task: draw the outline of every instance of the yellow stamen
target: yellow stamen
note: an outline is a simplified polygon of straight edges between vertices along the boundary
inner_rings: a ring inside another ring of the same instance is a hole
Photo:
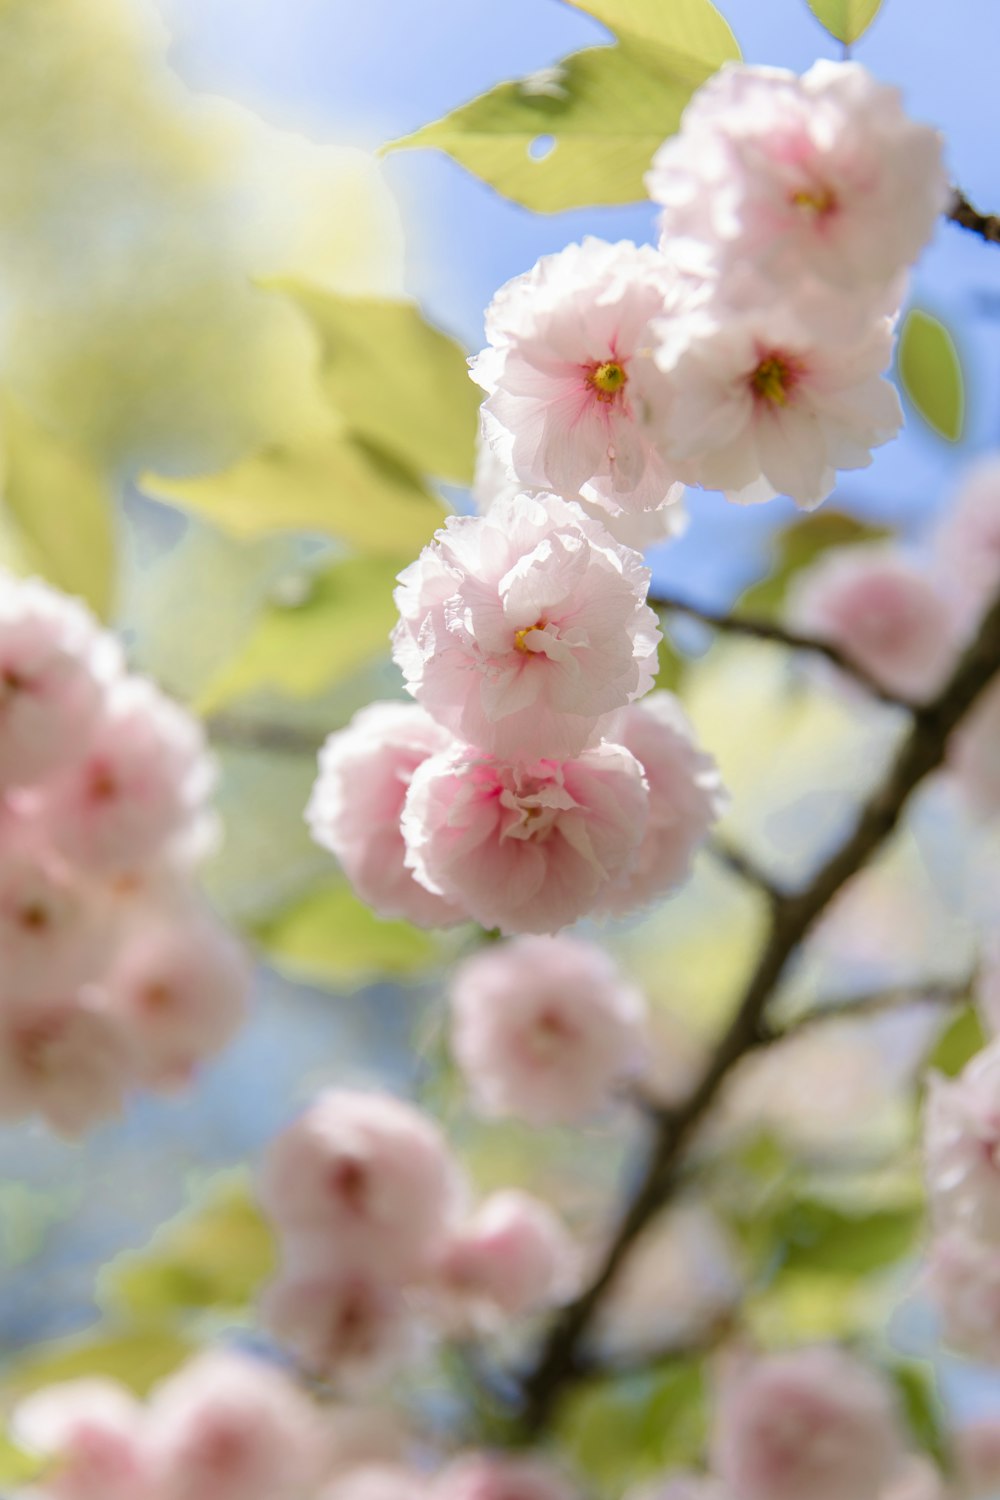
[[[752,375],[750,383],[757,394],[775,405],[784,405],[787,401],[793,373],[789,365],[778,356],[770,356],[762,361]]]
[[[804,209],[817,217],[825,216],[836,207],[836,200],[832,191],[825,187],[818,187],[811,190],[805,189],[792,193],[791,200],[794,206]]]
[[[514,643],[515,649],[525,654],[533,654],[527,643],[527,637],[536,630],[544,629],[546,621],[539,621],[532,625],[521,628],[515,632]]]
[[[622,365],[615,361],[606,361],[596,366],[591,372],[588,378],[599,400],[610,402],[624,387],[628,379],[627,373]]]

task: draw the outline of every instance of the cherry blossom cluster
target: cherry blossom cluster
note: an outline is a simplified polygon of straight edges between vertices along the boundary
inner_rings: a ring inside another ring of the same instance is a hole
[[[518,1190],[499,1191],[475,1206],[458,1164],[436,1123],[415,1107],[382,1093],[331,1089],[272,1143],[262,1167],[259,1195],[280,1242],[281,1269],[262,1299],[262,1320],[305,1370],[344,1389],[365,1387],[418,1353],[430,1334],[465,1335],[489,1331],[555,1304],[574,1290],[577,1255],[564,1225],[547,1205]]]
[[[694,852],[724,804],[715,764],[701,751],[680,704],[669,693],[651,693],[660,631],[645,598],[650,578],[638,554],[618,542],[575,504],[550,494],[498,498],[485,516],[452,517],[416,562],[400,575],[394,655],[416,704],[374,703],[327,741],[307,814],[315,839],[334,852],[360,895],[382,914],[441,926],[467,919],[507,933],[550,933],[588,914],[622,914],[652,900],[685,879]]]
[[[20,1448],[43,1463],[42,1478],[31,1490],[18,1491],[14,1500],[578,1500],[578,1492],[558,1470],[538,1458],[509,1458],[473,1451],[417,1466],[407,1461],[407,1435],[388,1410],[358,1405],[321,1409],[284,1370],[237,1351],[220,1350],[202,1353],[156,1387],[145,1404],[111,1379],[87,1379],[44,1388],[26,1399],[14,1412],[11,1431]]]
[[[130,1088],[173,1089],[187,1081],[198,1062],[222,1047],[242,1020],[249,977],[243,951],[199,900],[193,870],[211,839],[212,768],[198,723],[146,680],[126,672],[119,647],[82,606],[40,582],[1,575],[0,580],[0,1033],[0,1118],[10,1121],[37,1114],[62,1135],[75,1136],[118,1111]]]
[[[810,509],[831,493],[837,470],[862,468],[902,424],[898,397],[883,373],[890,362],[894,323],[910,267],[928,240],[949,196],[939,134],[905,116],[896,90],[877,83],[859,64],[821,61],[801,77],[779,69],[727,64],[693,96],[677,134],[660,147],[646,180],[651,197],[661,207],[659,247],[588,240],[544,259],[501,289],[485,316],[488,347],[472,362],[473,377],[484,389],[483,432],[502,473],[519,486],[575,498],[625,539],[640,544],[679,529],[683,484],[717,489],[741,504],[785,494]]]

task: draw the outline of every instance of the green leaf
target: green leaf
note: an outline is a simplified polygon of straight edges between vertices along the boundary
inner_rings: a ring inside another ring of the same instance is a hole
[[[928,1067],[952,1078],[960,1073],[971,1059],[985,1046],[986,1040],[979,1015],[972,1005],[963,1008],[939,1038],[928,1060]]]
[[[649,1374],[598,1384],[567,1401],[557,1436],[579,1472],[586,1475],[593,1486],[613,1494],[657,1472],[694,1463],[699,1459],[706,1435],[706,1407],[703,1375],[698,1363],[691,1361],[674,1361]]]
[[[964,381],[958,351],[948,330],[938,319],[915,307],[907,314],[900,334],[897,359],[899,376],[905,392],[916,411],[935,432],[952,442],[960,441],[964,425]]]
[[[415,469],[458,484],[472,483],[478,418],[482,393],[470,378],[465,349],[455,340],[426,322],[415,303],[335,295],[327,291],[279,281],[273,285],[290,295],[308,318],[321,343],[321,384],[337,412],[359,433],[412,464]]]
[[[42,1460],[26,1453],[18,1447],[8,1435],[0,1435],[0,1485],[9,1486],[27,1485],[42,1473],[44,1465]]]
[[[5,1371],[4,1395],[20,1398],[47,1385],[96,1376],[118,1381],[139,1396],[145,1396],[151,1388],[185,1362],[194,1351],[194,1344],[167,1329],[119,1331],[101,1327],[88,1336],[38,1345],[25,1357],[16,1361]]]
[[[911,1430],[923,1450],[931,1456],[945,1473],[951,1472],[953,1465],[947,1430],[946,1413],[937,1390],[933,1367],[917,1360],[898,1360],[889,1365],[887,1372],[897,1387],[904,1412]]]
[[[655,690],[667,690],[676,693],[681,685],[686,664],[684,658],[665,632],[658,648],[658,669],[653,685]]]
[[[846,45],[850,45],[864,34],[881,9],[882,0],[807,0],[810,9],[829,34]]]
[[[347,986],[385,976],[407,977],[431,970],[440,960],[440,947],[432,935],[402,922],[384,921],[376,917],[341,880],[335,878],[320,882],[276,915],[255,925],[255,935],[274,965],[297,978],[322,985]]]
[[[332,566],[309,581],[307,595],[301,603],[271,602],[262,612],[242,647],[198,696],[199,713],[213,713],[226,704],[255,691],[271,689],[293,698],[308,699],[345,680],[388,651],[389,634],[397,617],[393,599],[394,578],[409,559],[387,559],[377,556],[347,559]]]
[[[589,48],[568,57],[553,69],[499,86],[393,145],[404,148],[438,147],[493,186],[500,193],[536,211],[553,212],[592,204],[629,202],[644,198],[643,175],[662,140],[677,130],[681,114],[693,92],[727,60],[740,58],[739,48],[725,20],[708,0],[569,0],[616,33],[617,45]]]
[[[103,620],[110,616],[115,595],[116,547],[113,501],[105,477],[92,461],[37,424],[33,418],[9,399],[3,399],[3,456],[2,521],[10,533],[18,563],[24,572],[36,572],[67,593],[82,597]]]
[[[442,502],[432,495],[418,474],[388,451],[347,428],[332,423],[329,429],[309,442],[292,447],[273,446],[219,474],[183,479],[146,475],[141,482],[145,492],[192,510],[233,534],[244,538],[289,531],[312,532],[341,538],[363,552],[393,557],[416,554],[447,515]]]
[[[778,1218],[774,1230],[776,1240],[783,1248],[783,1267],[790,1271],[802,1270],[848,1274],[861,1277],[883,1269],[910,1253],[922,1231],[925,1216],[919,1206],[880,1210],[861,1214],[849,1214],[817,1200],[801,1199],[789,1205]]]
[[[773,560],[766,577],[745,592],[739,600],[739,610],[748,614],[771,617],[780,614],[791,582],[795,576],[830,548],[864,543],[885,538],[893,534],[886,528],[872,525],[846,513],[828,507],[796,519],[788,526],[775,534],[772,545]]]
[[[242,1174],[236,1174],[212,1189],[206,1202],[159,1231],[145,1250],[120,1256],[101,1273],[101,1301],[110,1314],[144,1325],[172,1324],[182,1315],[208,1308],[245,1310],[274,1269],[276,1258],[272,1234],[252,1199]]]

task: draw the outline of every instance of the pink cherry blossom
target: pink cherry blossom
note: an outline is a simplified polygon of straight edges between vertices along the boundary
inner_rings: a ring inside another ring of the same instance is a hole
[[[418,884],[404,864],[405,849],[400,828],[402,808],[412,774],[429,755],[448,747],[451,738],[418,705],[376,701],[357,713],[346,728],[329,736],[320,754],[319,771],[305,815],[315,841],[335,854],[359,896],[382,916],[404,918],[423,926],[447,926],[461,919],[461,910]]]
[[[955,604],[967,626],[973,626],[1000,589],[1000,455],[991,454],[969,467],[963,475],[957,495],[945,509],[934,539],[936,557],[943,581],[951,588]]]
[[[281,1234],[328,1246],[326,1258],[396,1278],[420,1274],[431,1262],[460,1203],[462,1182],[443,1136],[432,1120],[409,1104],[380,1093],[330,1090],[271,1144],[261,1169],[260,1192],[263,1204]]]
[[[959,644],[957,623],[952,605],[928,574],[892,545],[875,544],[831,549],[794,581],[788,600],[788,620],[796,629],[834,645],[889,692],[914,702],[925,702],[939,691],[957,659]]]
[[[837,470],[855,470],[871,464],[871,450],[898,434],[903,412],[895,388],[880,376],[890,361],[893,328],[889,318],[873,317],[859,330],[832,299],[789,295],[773,306],[757,303],[741,309],[711,303],[683,317],[655,323],[657,364],[673,381],[673,398],[662,419],[662,443],[686,481],[724,492],[729,499],[746,505],[786,494],[802,508],[810,510],[822,502],[835,486]]]
[[[649,814],[637,856],[626,872],[610,885],[600,903],[601,911],[619,916],[651,902],[688,878],[693,858],[714,823],[725,812],[729,802],[715,762],[699,745],[692,725],[675,695],[659,690],[624,710],[614,721],[610,736],[630,751],[641,764],[649,788]]]
[[[484,1453],[470,1453],[455,1460],[439,1476],[433,1488],[434,1500],[578,1500],[577,1492],[560,1471],[544,1460],[531,1457],[522,1458]]]
[[[261,1322],[312,1376],[330,1381],[348,1392],[374,1387],[411,1354],[415,1330],[409,1308],[398,1286],[370,1273],[366,1268],[323,1264],[311,1248],[305,1255],[293,1257],[287,1268],[266,1288],[260,1306]]]
[[[948,1079],[936,1074],[930,1075],[925,1110],[924,1135],[925,1163],[929,1193],[938,1221],[945,1226],[960,1226],[1000,1244],[1000,1041],[994,1041],[972,1058],[958,1078]]]
[[[286,1374],[255,1359],[223,1351],[207,1351],[155,1389],[148,1410],[151,1458],[157,1478],[156,1500],[309,1500],[323,1470],[325,1451],[318,1419],[312,1404]]]
[[[46,1475],[44,1493],[48,1500],[153,1500],[152,1471],[145,1448],[144,1412],[138,1402],[123,1387],[110,1380],[91,1378],[44,1387],[16,1406],[11,1423],[12,1436],[22,1449],[52,1462],[52,1471]]]
[[[873,1371],[846,1352],[833,1347],[809,1347],[754,1359],[724,1375],[715,1410],[712,1440],[713,1466],[736,1500],[860,1500],[876,1500],[901,1466],[904,1455],[899,1415],[891,1388]]]
[[[399,1465],[381,1464],[363,1464],[340,1475],[320,1491],[319,1500],[424,1500],[428,1490],[428,1482],[420,1475]]]
[[[927,1294],[940,1315],[943,1340],[948,1347],[973,1359],[995,1366],[1000,1358],[1000,1252],[995,1244],[986,1245],[961,1228],[955,1228],[937,1237],[932,1244],[925,1278]]]
[[[509,1189],[489,1196],[468,1223],[453,1231],[436,1264],[433,1283],[438,1296],[441,1315],[454,1332],[471,1332],[505,1325],[506,1320],[537,1312],[564,1299],[573,1290],[578,1256],[563,1224],[548,1205],[524,1192]]]
[[[608,954],[596,945],[570,937],[525,936],[478,952],[457,969],[451,987],[452,1048],[478,1109],[488,1115],[513,1115],[536,1125],[578,1121],[610,1104],[615,1090],[640,1067],[644,1052],[645,1002],[640,992],[624,980]]]
[[[614,515],[674,505],[683,492],[658,451],[650,418],[654,395],[665,382],[649,357],[649,323],[685,297],[686,286],[664,257],[650,247],[588,239],[541,259],[531,271],[502,286],[486,314],[487,349],[471,362],[473,379],[488,393],[483,408],[483,433],[504,464],[527,488],[549,490],[606,504]]]
[[[1000,1416],[993,1415],[974,1420],[952,1431],[952,1445],[962,1494],[970,1500],[990,1500],[1000,1488]]]
[[[122,655],[112,636],[102,630],[84,607],[37,580],[20,581],[0,573],[0,788],[36,784],[69,765],[83,753],[109,687],[122,673]]]
[[[410,691],[439,723],[481,750],[517,762],[576,755],[592,740],[603,716],[649,690],[656,670],[659,633],[656,618],[645,601],[650,577],[638,554],[621,546],[576,506],[553,496],[522,496],[498,501],[485,517],[454,517],[401,577],[396,597],[401,619],[394,636],[394,653]]]
[[[189,899],[184,905],[154,905],[137,913],[106,977],[109,1009],[118,1017],[131,1039],[139,1075],[147,1086],[168,1089],[188,1081],[197,1063],[224,1048],[244,1020],[250,979],[248,959],[239,943],[209,912]]]
[[[646,180],[651,197],[663,205],[662,226],[665,244],[687,234],[712,248],[721,275],[739,262],[749,262],[781,292],[810,275],[853,296],[883,293],[920,254],[950,198],[939,133],[905,115],[898,90],[879,83],[859,64],[820,61],[801,77],[779,68],[727,64],[697,92],[684,113],[681,131],[661,146]]]
[[[82,759],[47,785],[43,812],[47,831],[54,844],[73,862],[110,877],[129,876],[147,864],[172,855],[186,856],[202,852],[207,831],[206,803],[214,777],[199,722],[142,678],[132,677],[115,684]]]
[[[626,1500],[730,1500],[728,1493],[720,1481],[713,1476],[692,1471],[675,1471],[626,1492]]]
[[[99,992],[86,988],[74,994],[25,1000],[8,996],[0,1007],[0,1119],[15,1120],[39,1113],[60,1136],[77,1137],[101,1121],[119,1113],[131,1076],[132,1057],[126,1033],[105,1008]]]
[[[649,800],[639,762],[623,747],[605,743],[573,760],[513,766],[463,746],[429,759],[415,773],[405,804],[402,823],[409,865],[423,885],[463,904],[470,916],[487,928],[497,927],[506,934],[554,932],[589,912],[611,882],[628,868],[642,839]]]
[[[994,819],[1000,811],[1000,678],[993,678],[949,740],[946,766],[953,777],[961,797],[976,820]]]
[[[10,995],[23,1000],[72,991],[100,976],[110,956],[114,936],[112,910],[102,891],[72,868],[39,838],[37,823],[19,823],[0,817],[0,952],[4,958],[0,970],[0,995]]]

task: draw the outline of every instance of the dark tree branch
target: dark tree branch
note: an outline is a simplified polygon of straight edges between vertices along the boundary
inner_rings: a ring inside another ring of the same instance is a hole
[[[206,718],[205,729],[211,742],[224,747],[242,750],[293,755],[314,758],[324,742],[325,733],[307,728],[271,721],[258,720],[221,713]]]
[[[1000,215],[992,214],[984,214],[975,209],[961,191],[956,189],[946,215],[949,220],[964,229],[978,236],[989,243],[1000,244]]]
[[[979,631],[936,700],[914,711],[911,726],[884,778],[859,811],[852,831],[800,892],[781,896],[772,906],[769,935],[732,1020],[718,1042],[696,1087],[684,1102],[656,1117],[639,1181],[610,1242],[603,1261],[589,1285],[552,1323],[534,1364],[523,1380],[522,1425],[528,1436],[540,1432],[563,1392],[570,1385],[600,1303],[645,1227],[670,1198],[681,1173],[685,1149],[733,1067],[756,1046],[769,1039],[764,1015],[797,948],[835,895],[874,856],[895,829],[914,789],[942,763],[950,734],[1000,668],[1000,596],[984,618]]]
[[[771,902],[781,899],[781,890],[768,874],[758,866],[754,860],[741,849],[718,836],[714,836],[707,841],[706,848],[708,853],[722,866],[747,884],[755,888]]]
[[[777,622],[758,616],[733,614],[709,609],[672,595],[649,595],[648,604],[658,612],[678,614],[695,620],[718,632],[739,635],[822,656],[863,686],[869,694],[883,702],[909,709],[911,705],[890,692],[835,645],[787,628]]]
[[[968,999],[975,981],[974,974],[957,981],[925,982],[832,999],[794,1017],[786,1024],[776,1023],[765,1030],[766,1041],[777,1042],[798,1035],[801,1031],[839,1020],[866,1019],[890,1013],[918,1004],[935,1004],[946,1008],[957,1006]]]

